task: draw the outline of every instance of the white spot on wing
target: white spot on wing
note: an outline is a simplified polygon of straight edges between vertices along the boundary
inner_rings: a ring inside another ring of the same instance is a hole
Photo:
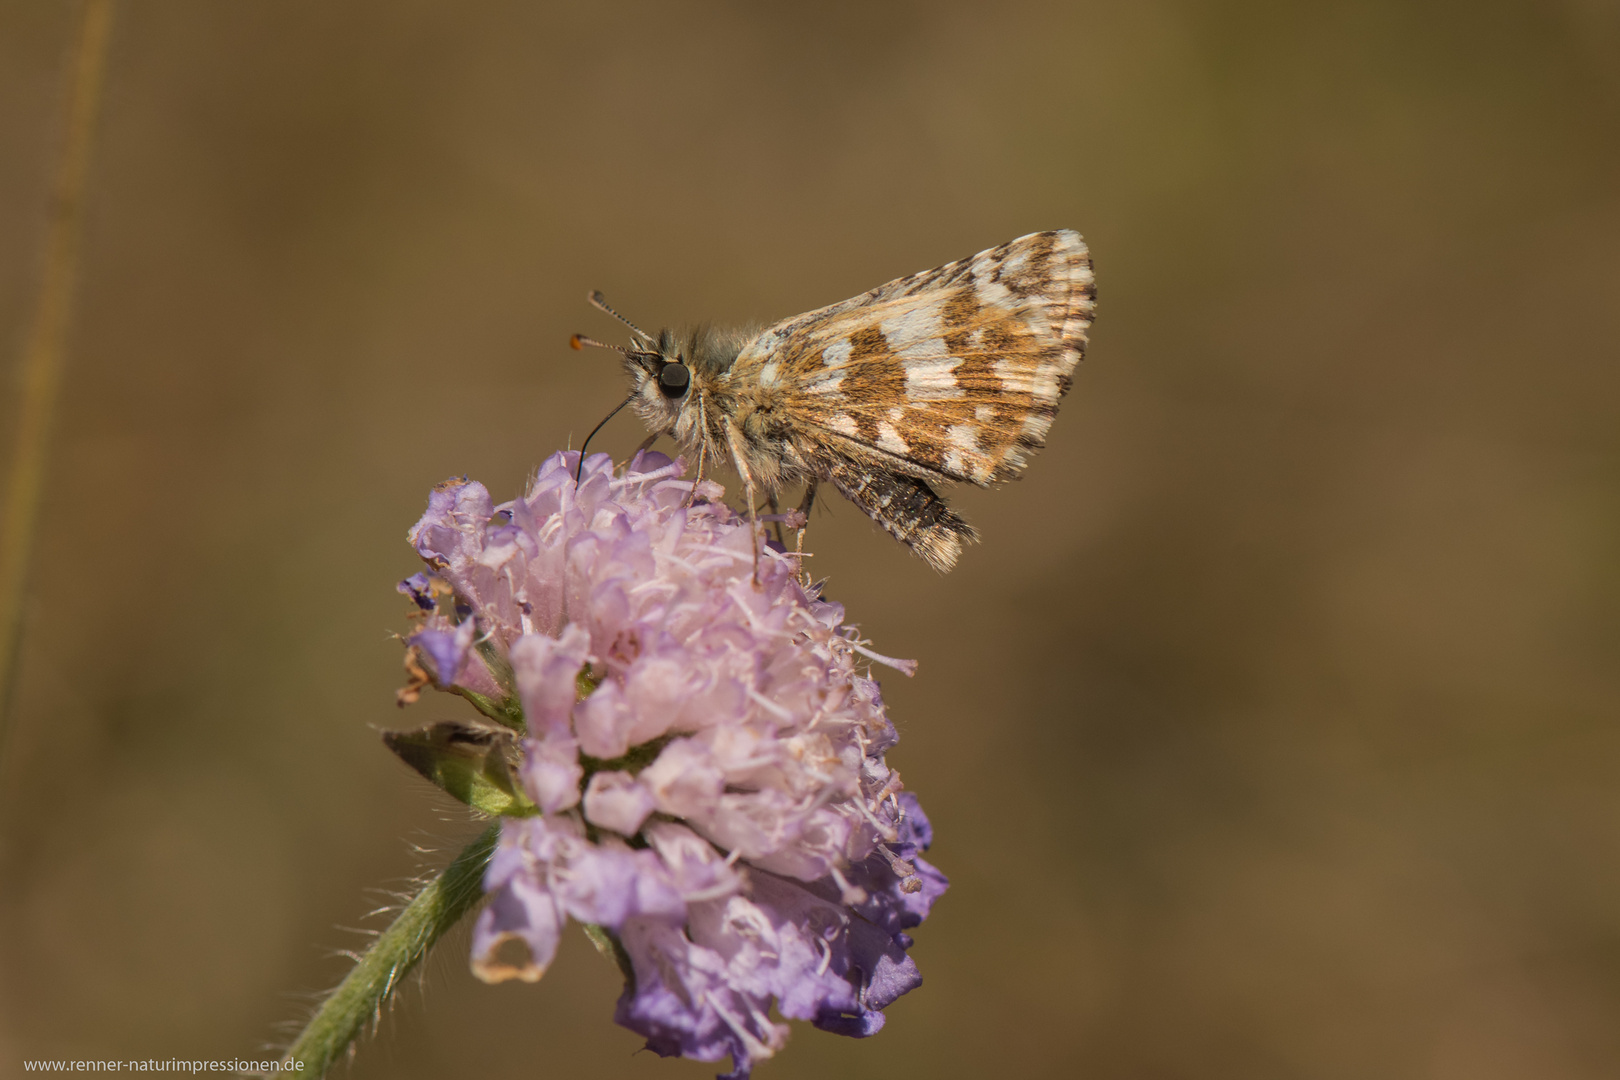
[[[1032,381],[1032,391],[1036,400],[1045,404],[1056,405],[1060,396],[1060,388],[1056,371],[1050,367],[1044,367],[1036,372]]]
[[[828,427],[835,431],[848,436],[856,436],[859,430],[856,420],[847,414],[839,413],[830,417],[828,421]]]
[[[1004,285],[989,280],[987,276],[983,276],[974,284],[976,298],[981,309],[1004,311],[1015,311],[1019,305],[1013,294]]]
[[[836,367],[848,364],[852,351],[852,345],[848,338],[840,338],[839,340],[825,347],[822,351],[822,361],[825,367]]]
[[[1024,323],[1036,340],[1046,339],[1052,336],[1052,327],[1046,312],[1039,308],[1033,308],[1025,315]]]
[[[881,449],[899,455],[905,455],[909,453],[909,448],[892,423],[886,421],[879,423],[877,445]]]
[[[940,297],[926,302],[905,307],[897,313],[881,322],[880,329],[892,350],[903,355],[907,349],[932,339],[939,339],[944,331],[941,319],[945,297]]]
[[[1027,367],[1020,362],[1003,358],[995,360],[993,369],[999,381],[1002,392],[1006,393],[1029,392]]]
[[[978,452],[977,428],[975,425],[963,424],[953,424],[948,427],[946,432],[948,441],[951,446],[962,451],[973,452]]]
[[[953,359],[941,337],[931,337],[896,349],[896,354],[909,364],[919,364],[936,363]]]
[[[807,383],[804,388],[805,392],[823,395],[834,395],[839,393],[844,377],[844,371],[838,371],[828,375],[824,375]]]
[[[779,346],[784,342],[784,336],[774,329],[770,329],[763,332],[752,341],[744,346],[743,352],[758,355],[768,355],[776,351]]]
[[[762,387],[773,388],[779,384],[780,364],[774,360],[765,365],[760,372],[759,382]]]
[[[962,397],[964,392],[957,382],[954,370],[962,363],[961,359],[947,354],[942,339],[935,338],[899,353],[904,364],[907,397],[913,400],[937,400]]]
[[[1023,434],[1038,441],[1043,439],[1051,427],[1052,417],[1037,413],[1031,413],[1026,416],[1022,425]]]

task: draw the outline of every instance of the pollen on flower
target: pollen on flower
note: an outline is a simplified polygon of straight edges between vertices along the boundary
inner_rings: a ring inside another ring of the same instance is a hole
[[[463,695],[490,718],[524,731],[511,771],[525,816],[507,817],[484,883],[490,898],[473,931],[473,970],[486,981],[538,979],[555,954],[561,928],[570,917],[609,934],[629,978],[615,1015],[659,1053],[711,1061],[730,1056],[734,1078],[783,1047],[788,1031],[770,1012],[854,1037],[876,1033],[888,1004],[920,983],[906,931],[923,921],[947,880],[920,856],[932,840],[928,820],[884,757],[897,741],[877,685],[856,666],[869,659],[911,673],[916,663],[877,655],[844,621],[844,610],[801,583],[799,556],[765,549],[747,519],[724,506],[718,484],[684,480],[684,462],[644,452],[617,474],[608,456],[548,458],[522,498],[496,506],[482,485],[461,478],[438,486],[409,539],[430,570],[401,583],[419,626],[406,640],[410,699],[428,684]]]

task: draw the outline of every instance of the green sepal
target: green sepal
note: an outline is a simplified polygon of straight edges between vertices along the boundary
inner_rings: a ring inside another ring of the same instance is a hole
[[[526,722],[516,690],[515,675],[509,659],[497,646],[491,634],[481,633],[474,637],[474,649],[483,661],[487,670],[501,692],[500,698],[493,698],[459,686],[451,687],[453,691],[466,699],[486,717],[521,733],[526,731]]]
[[[538,813],[538,808],[525,795],[516,775],[521,758],[517,736],[509,729],[461,720],[443,720],[414,731],[391,731],[383,733],[384,743],[409,766],[466,805],[488,815],[524,817]]]
[[[498,699],[492,698],[461,686],[450,687],[452,692],[468,700],[481,714],[511,730],[521,733],[526,731],[526,721],[520,703],[516,697],[508,696]]]
[[[672,734],[666,734],[630,748],[626,754],[612,759],[597,759],[581,753],[580,758],[586,779],[598,772],[607,771],[624,771],[637,775],[657,758],[664,748],[676,737]]]
[[[589,664],[582,667],[576,678],[576,700],[582,701],[591,695],[600,684],[600,679],[593,677]]]
[[[611,931],[601,925],[589,923],[582,923],[585,935],[602,955],[615,963],[624,977],[631,992],[635,991],[635,978],[633,964],[629,955],[620,941]]]
[[[484,716],[520,733],[526,733],[526,720],[515,686],[515,676],[509,660],[488,636],[481,636],[475,640],[474,646],[503,695],[499,698],[493,698],[461,686],[449,687],[451,691],[466,699]],[[581,669],[576,678],[576,699],[583,700],[599,686],[599,680],[592,676],[588,666]]]

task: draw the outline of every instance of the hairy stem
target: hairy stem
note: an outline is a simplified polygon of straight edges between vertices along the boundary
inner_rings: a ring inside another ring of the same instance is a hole
[[[499,820],[463,850],[451,864],[416,895],[367,950],[337,988],[326,999],[287,1052],[284,1062],[303,1062],[303,1077],[320,1078],[376,1016],[404,978],[426,955],[436,941],[480,902],[483,877],[499,836]]]

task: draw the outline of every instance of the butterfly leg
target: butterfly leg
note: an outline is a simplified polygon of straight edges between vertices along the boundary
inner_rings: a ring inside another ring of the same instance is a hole
[[[706,438],[699,442],[696,451],[696,472],[693,485],[684,504],[688,508],[695,504],[699,487],[704,479],[705,464],[710,454],[710,441]],[[704,397],[700,394],[697,400],[699,427],[701,431],[708,432]]]
[[[757,516],[757,497],[753,478],[746,462],[744,436],[736,423],[728,422],[726,426],[727,437],[735,468],[743,482],[750,527],[750,536],[753,549],[754,565],[753,581],[757,585],[760,581],[760,547]]]
[[[803,570],[803,545],[804,535],[808,525],[809,513],[814,504],[817,486],[817,480],[813,478],[807,482],[803,498],[799,510],[801,517],[801,522],[797,530],[795,555],[800,572],[807,586],[810,578]]]
[[[697,458],[697,467],[692,486],[684,502],[684,507],[690,508],[696,501],[698,490],[704,479],[704,464],[705,456],[700,449]]]
[[[773,523],[773,529],[777,543],[785,548],[785,541],[783,537],[780,513],[777,497],[773,494],[768,493],[766,497],[766,505],[770,512],[770,516],[776,519]]]

